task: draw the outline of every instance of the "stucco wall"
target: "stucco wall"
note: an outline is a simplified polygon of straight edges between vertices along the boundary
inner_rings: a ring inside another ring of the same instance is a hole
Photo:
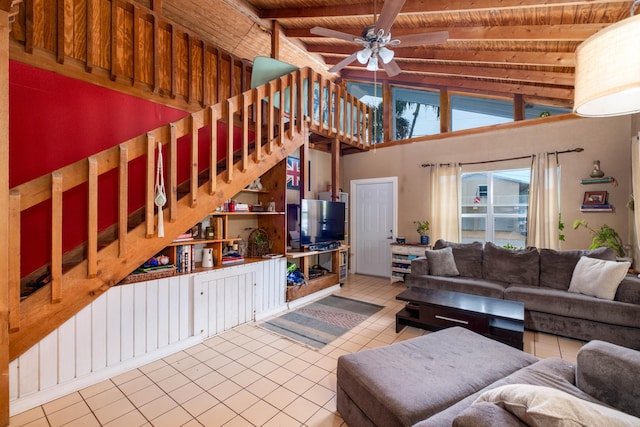
[[[428,187],[429,168],[422,168],[421,163],[473,162],[531,155],[535,153],[559,151],[581,147],[585,149],[582,153],[560,154],[561,172],[561,214],[566,226],[566,241],[561,244],[562,249],[585,248],[590,244],[591,237],[584,229],[572,230],[571,225],[575,219],[584,219],[594,226],[599,226],[605,223],[615,228],[626,243],[631,241],[631,216],[626,204],[631,193],[630,174],[631,169],[630,148],[631,135],[638,133],[639,120],[634,115],[611,118],[566,120],[551,122],[538,119],[529,126],[502,126],[491,132],[395,146],[346,156],[341,159],[341,187],[349,188],[351,180],[391,176],[398,176],[399,206],[398,234],[413,239],[418,238],[412,221],[427,218],[429,200]],[[595,191],[608,190],[610,203],[615,207],[615,213],[582,213],[579,209],[585,191]],[[602,169],[606,175],[615,177],[618,185],[580,185],[580,179],[588,177],[594,160],[600,160]],[[514,167],[530,167],[530,159],[464,166],[463,172],[482,170],[496,170]]]

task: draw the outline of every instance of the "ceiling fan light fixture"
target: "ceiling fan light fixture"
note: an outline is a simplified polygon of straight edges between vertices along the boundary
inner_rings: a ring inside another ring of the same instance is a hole
[[[376,55],[375,55],[371,57],[367,65],[366,69],[369,71],[378,71],[378,59]]]
[[[378,53],[383,63],[388,64],[394,57],[394,51],[391,50],[385,47],[383,47],[379,49]]]
[[[372,50],[370,48],[366,48],[357,52],[357,59],[359,63],[364,64],[366,64],[372,54]]]

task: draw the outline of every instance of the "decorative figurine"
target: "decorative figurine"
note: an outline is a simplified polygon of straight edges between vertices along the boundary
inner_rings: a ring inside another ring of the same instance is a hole
[[[604,172],[600,169],[600,161],[598,160],[594,160],[593,163],[593,168],[590,174],[590,177],[595,178],[599,178],[604,176]]]

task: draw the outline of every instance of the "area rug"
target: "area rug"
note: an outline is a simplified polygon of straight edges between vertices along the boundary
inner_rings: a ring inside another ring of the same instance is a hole
[[[332,295],[263,323],[259,326],[316,349],[321,348],[353,328],[372,315],[380,310],[383,306],[343,297]]]

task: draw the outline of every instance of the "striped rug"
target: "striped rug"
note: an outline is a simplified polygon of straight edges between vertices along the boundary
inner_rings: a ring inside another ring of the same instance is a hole
[[[359,324],[370,316],[380,310],[383,306],[343,297],[332,295],[307,305],[263,323],[259,326],[319,350],[326,345]]]

